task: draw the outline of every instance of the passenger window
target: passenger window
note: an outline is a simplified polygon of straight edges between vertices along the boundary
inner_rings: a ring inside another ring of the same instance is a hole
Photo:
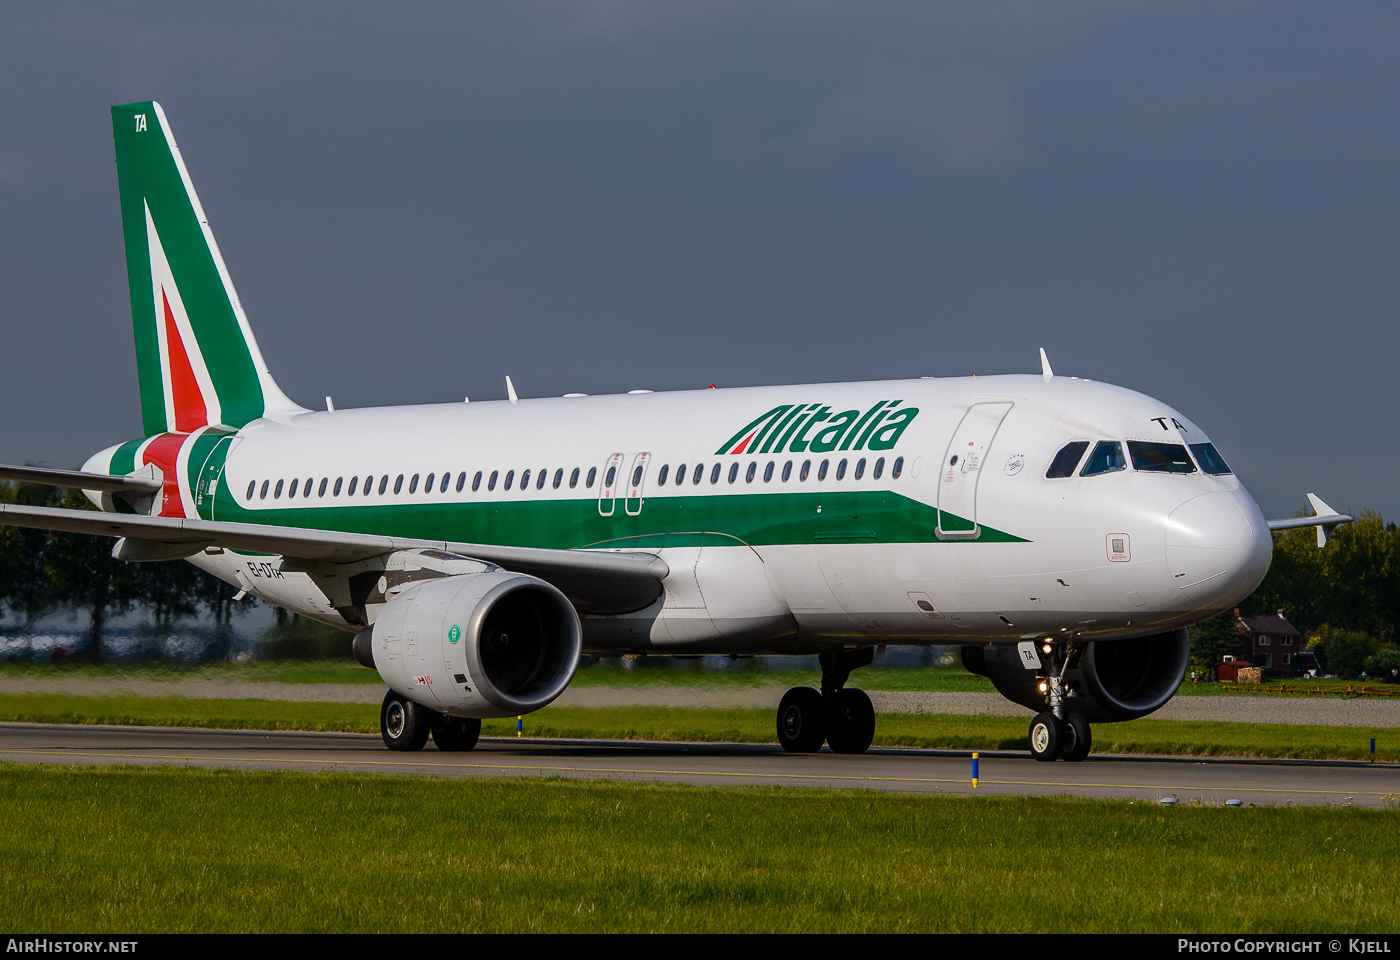
[[[483,472],[479,470],[474,475],[472,483],[472,492],[475,493],[479,491],[483,476]],[[461,480],[459,477],[458,490],[461,491]]]
[[[752,483],[756,475],[757,467],[756,462],[751,462],[748,467],[746,473],[746,483]]]
[[[430,473],[427,477],[424,483],[424,493],[432,493],[436,477],[436,473]]]
[[[450,472],[444,472],[442,475],[439,488],[439,493],[446,493],[448,489],[451,480],[451,476]],[[465,480],[464,474],[462,480]]]
[[[659,472],[657,482],[659,486],[665,485],[669,472],[669,465],[663,465]]]
[[[844,458],[838,462],[835,479],[839,481],[843,479],[845,475],[847,466],[847,460]]]
[[[823,460],[819,466],[817,479],[821,482],[825,480],[828,472],[829,460]]]
[[[604,486],[610,488],[613,486],[616,476],[616,467],[609,467],[605,479]]]
[[[253,497],[256,489],[257,484],[256,480],[250,481],[245,499],[250,501]]]
[[[679,486],[684,483],[686,475],[686,464],[680,464],[676,470],[675,484]]]
[[[544,487],[548,478],[548,468],[541,468],[537,474],[536,489],[541,491]]]
[[[587,489],[591,489],[595,483],[597,472],[597,468],[591,466],[586,479],[586,483],[585,485]]]
[[[643,467],[638,465],[635,469],[632,477],[631,486],[635,488],[639,486],[641,482],[643,471]]]
[[[314,478],[308,478],[303,487],[303,498],[309,498],[312,494]],[[324,493],[324,489],[325,479],[322,482],[322,496]]]
[[[879,458],[875,463],[872,475],[873,479],[879,480],[883,473],[885,461],[884,458]]]
[[[1228,475],[1232,472],[1226,463],[1211,443],[1191,444],[1190,448],[1203,472],[1212,475]]]
[[[299,488],[299,478],[294,478],[288,492],[289,500],[295,497]]]
[[[786,461],[782,471],[781,478],[783,482],[788,482],[791,476],[793,464],[792,461]]]
[[[341,492],[343,478],[338,477],[333,486],[333,496],[338,497]],[[318,495],[324,497],[326,491],[328,478],[323,479],[319,490]]]
[[[395,481],[393,490],[395,495],[399,494],[402,489],[404,479],[404,475],[398,475]]]
[[[721,463],[715,463],[711,471],[710,481],[712,485],[718,483],[722,467]]]
[[[810,474],[811,462],[810,460],[805,460],[801,468],[799,478],[800,482],[805,482],[808,478]]]
[[[499,474],[499,471],[493,470],[489,478],[487,487],[489,492],[495,490]]]
[[[572,471],[570,475],[569,485],[570,489],[576,489],[580,474],[580,469],[576,467]]]
[[[504,479],[503,489],[507,491],[511,491],[515,475],[515,470],[508,470]]]
[[[857,463],[854,474],[854,479],[859,480],[863,478],[866,465],[866,460],[862,457]]]
[[[416,493],[420,474],[414,474],[411,479],[409,489],[409,493],[412,494]],[[399,486],[396,482],[395,492],[399,493]]]
[[[1184,474],[1196,472],[1196,468],[1189,456],[1184,445],[1139,441],[1128,441],[1128,447],[1135,471],[1160,472]]]
[[[1081,478],[1120,471],[1126,469],[1126,464],[1121,443],[1114,441],[1099,441],[1096,445],[1080,474]]]
[[[904,458],[900,457],[893,462],[891,476],[892,479],[896,480],[900,478],[902,474],[904,463]]]
[[[381,497],[385,494],[388,484],[389,479],[388,475],[382,475],[378,485],[378,493]],[[402,475],[400,475],[400,484],[402,479]],[[396,487],[396,493],[397,491],[397,485]]]
[[[732,484],[736,482],[739,468],[739,464],[736,462],[731,464],[729,472],[728,482]]]
[[[520,490],[528,490],[531,475],[531,471],[527,469],[521,473]],[[506,480],[506,489],[510,489],[511,477],[509,473]]]
[[[692,481],[692,485],[699,485],[702,481],[704,474],[704,464],[696,464],[693,470]]]
[[[273,495],[274,499],[279,499],[282,493],[284,485],[284,481],[280,479],[276,483]]]
[[[347,496],[352,496],[356,493],[358,486],[358,477],[356,476],[351,478],[350,484],[348,490]]]
[[[552,488],[556,490],[560,488],[563,480],[563,468],[557,468],[552,483]]]
[[[1067,444],[1058,451],[1045,475],[1049,479],[1067,478],[1072,476],[1089,445],[1089,441],[1074,441]]]

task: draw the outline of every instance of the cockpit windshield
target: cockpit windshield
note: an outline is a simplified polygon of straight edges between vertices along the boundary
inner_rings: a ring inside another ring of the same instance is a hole
[[[1183,474],[1196,472],[1196,467],[1189,456],[1184,445],[1130,440],[1128,446],[1134,468],[1139,471],[1177,473]]]
[[[1190,449],[1204,473],[1212,475],[1230,475],[1232,471],[1211,443],[1203,443],[1199,444],[1191,444]]]
[[[1114,441],[1099,441],[1096,445],[1080,474],[1081,478],[1125,470],[1126,464],[1121,443]]]
[[[1059,450],[1044,476],[1051,479],[1071,477],[1089,445],[1089,441],[1075,441],[1067,444]]]

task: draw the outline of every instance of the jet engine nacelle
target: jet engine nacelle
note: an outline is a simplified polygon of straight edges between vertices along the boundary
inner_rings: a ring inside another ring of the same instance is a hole
[[[1078,658],[1064,674],[1070,691],[1064,706],[1068,712],[1081,713],[1089,722],[1118,722],[1139,718],[1160,709],[1177,692],[1189,662],[1189,636],[1185,627],[1173,631],[1145,637],[1087,643]],[[1039,690],[1039,671],[1024,668],[1016,645],[963,646],[962,663],[972,672],[986,675],[1005,698],[1038,712],[1049,710],[1047,696]]]
[[[356,658],[377,670],[390,688],[435,711],[457,717],[486,718],[514,716],[540,709],[554,700],[570,683],[580,658],[582,635],[577,613],[562,593],[547,582],[525,575],[496,570],[490,572],[428,580],[407,585],[388,599],[373,625],[357,633],[354,644]]]

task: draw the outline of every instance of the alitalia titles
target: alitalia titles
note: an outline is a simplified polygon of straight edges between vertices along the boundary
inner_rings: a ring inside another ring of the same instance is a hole
[[[846,451],[851,450],[888,450],[894,448],[904,431],[920,412],[916,407],[899,407],[901,400],[881,400],[865,411],[851,409],[833,413],[830,406],[816,403],[776,406],[742,428],[716,451],[716,455]]]

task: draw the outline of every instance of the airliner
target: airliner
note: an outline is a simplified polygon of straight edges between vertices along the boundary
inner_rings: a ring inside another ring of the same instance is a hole
[[[876,717],[869,696],[847,682],[887,644],[951,645],[1005,697],[1036,712],[1027,734],[1032,757],[1081,761],[1091,749],[1091,724],[1147,716],[1174,696],[1188,664],[1188,626],[1238,604],[1262,581],[1271,560],[1271,529],[1316,525],[1319,537],[1349,519],[1310,494],[1317,516],[1268,522],[1204,430],[1181,411],[1130,389],[1054,373],[1042,348],[1040,374],[521,398],[507,377],[508,399],[362,409],[307,409],[287,398],[265,363],[161,105],[148,101],[113,107],[112,115],[144,434],[95,453],[79,471],[3,466],[0,477],[83,489],[99,511],[0,505],[0,523],[116,537],[113,556],[133,563],[186,560],[256,597],[348,632],[354,655],[389,685],[381,710],[382,739],[391,750],[471,750],[485,718],[517,716],[546,707],[567,688],[583,656],[817,655],[822,683],[786,691],[776,713],[776,736],[786,751],[862,753],[873,743]]]

